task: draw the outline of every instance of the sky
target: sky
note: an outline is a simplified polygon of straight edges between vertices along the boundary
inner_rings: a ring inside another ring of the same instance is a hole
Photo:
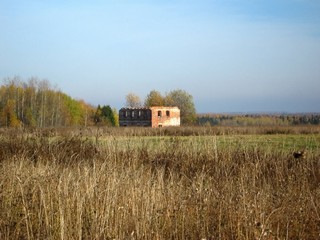
[[[47,80],[54,86],[76,99],[82,99],[93,105],[108,105],[118,109],[125,105],[125,97],[129,92],[138,95],[143,101],[151,90],[157,90],[164,95],[172,90],[183,89],[192,95],[198,113],[232,112],[320,112],[320,0],[147,0],[94,0],[90,1],[80,0],[0,0],[0,80],[17,76],[25,80],[34,77]]]

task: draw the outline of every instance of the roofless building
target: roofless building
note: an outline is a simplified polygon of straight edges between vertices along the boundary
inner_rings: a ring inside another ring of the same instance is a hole
[[[137,108],[121,108],[119,111],[119,122],[120,126],[134,126],[155,127],[163,127],[176,126],[180,126],[180,109],[177,107],[166,107],[158,106],[160,107]]]

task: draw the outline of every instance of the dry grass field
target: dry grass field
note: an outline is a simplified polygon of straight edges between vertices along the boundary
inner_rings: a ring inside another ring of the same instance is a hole
[[[1,130],[0,141],[0,239],[320,239],[320,127],[252,128],[221,128],[130,129],[108,128],[61,130],[36,130],[31,131]],[[304,154],[294,156],[293,153],[303,150]]]

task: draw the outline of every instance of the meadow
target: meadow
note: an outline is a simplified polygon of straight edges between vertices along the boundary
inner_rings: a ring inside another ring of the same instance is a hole
[[[320,239],[320,126],[300,126],[298,127],[189,127],[156,129],[144,128],[97,128],[0,130],[0,239]],[[295,158],[293,152],[306,151],[303,156]]]

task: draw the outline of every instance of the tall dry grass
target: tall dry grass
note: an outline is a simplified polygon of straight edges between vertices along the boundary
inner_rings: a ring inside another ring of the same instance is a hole
[[[196,137],[182,138],[178,136],[147,138],[132,134],[127,138],[105,136],[97,131],[88,140],[81,132],[77,135],[52,136],[46,133],[3,133],[0,142],[0,239],[320,239],[320,176],[319,147],[309,151],[305,159],[294,159],[289,148],[277,148],[250,143],[245,139],[239,139],[237,143],[221,146],[217,137]]]

